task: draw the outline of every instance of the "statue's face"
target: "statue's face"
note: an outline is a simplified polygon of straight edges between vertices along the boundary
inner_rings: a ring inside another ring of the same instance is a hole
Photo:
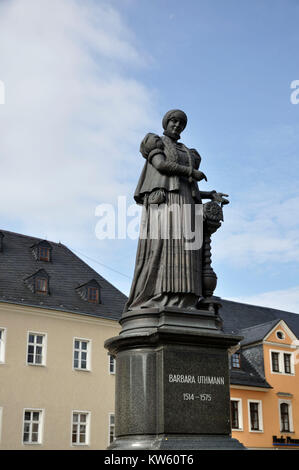
[[[185,127],[185,121],[179,115],[175,116],[175,114],[168,122],[166,131],[171,134],[174,138],[178,138]]]

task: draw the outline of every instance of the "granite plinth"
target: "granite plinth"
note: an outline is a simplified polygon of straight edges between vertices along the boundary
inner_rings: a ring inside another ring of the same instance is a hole
[[[216,313],[204,311],[185,311],[173,309],[147,309],[131,312],[123,316],[121,323],[123,328],[119,336],[106,341],[105,346],[116,359],[116,382],[115,423],[116,439],[109,449],[222,449],[243,448],[239,442],[231,439],[228,350],[236,348],[242,337],[225,334],[220,330],[221,323]]]

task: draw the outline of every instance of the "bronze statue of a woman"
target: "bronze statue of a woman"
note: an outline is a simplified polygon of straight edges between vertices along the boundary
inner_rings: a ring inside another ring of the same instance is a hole
[[[199,169],[201,158],[197,150],[188,148],[183,144],[178,142],[181,132],[185,129],[187,122],[187,115],[182,110],[170,110],[165,115],[162,122],[164,132],[162,137],[151,133],[147,134],[141,143],[140,151],[146,161],[135,192],[134,198],[137,203],[143,205],[141,228],[137,252],[134,276],[129,297],[125,307],[125,311],[143,308],[160,307],[174,307],[192,309],[198,308],[199,302],[203,295],[203,250],[202,243],[198,246],[186,246],[186,233],[192,234],[201,228],[196,224],[197,207],[202,207],[202,199],[209,199],[219,205],[227,204],[228,200],[224,198],[225,194],[214,191],[204,192],[199,190],[198,182],[207,178]]]

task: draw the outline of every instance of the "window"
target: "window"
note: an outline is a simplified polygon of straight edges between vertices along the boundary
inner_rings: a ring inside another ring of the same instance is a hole
[[[35,288],[36,292],[46,294],[48,291],[48,280],[44,278],[40,278],[38,276],[35,280]]]
[[[284,353],[284,372],[287,374],[291,374],[291,354],[287,353]]]
[[[23,444],[41,444],[42,440],[42,410],[25,410],[24,413],[23,436]]]
[[[45,356],[46,338],[46,334],[34,333],[30,332],[28,335],[27,356],[27,364],[34,365],[45,365]]]
[[[280,372],[279,365],[279,353],[277,352],[271,352],[272,366],[272,371],[275,372]]]
[[[115,358],[111,355],[110,354],[108,355],[109,359],[109,373],[111,374],[115,374],[115,367],[116,363],[115,362]]]
[[[74,369],[85,370],[90,370],[90,341],[88,340],[75,338],[74,340],[74,344],[73,365]]]
[[[94,287],[88,287],[88,301],[91,302],[95,303],[99,303],[99,292],[98,288]]]
[[[294,431],[293,427],[292,406],[292,402],[291,400],[287,400],[284,398],[280,400],[279,399],[279,404],[280,426],[280,431],[283,432],[292,432]]]
[[[0,363],[4,363],[5,361],[5,343],[6,329],[2,328],[0,328]]]
[[[283,332],[279,330],[279,331],[276,332],[276,337],[281,340],[282,340],[286,337],[285,336]]]
[[[89,445],[89,435],[90,417],[90,413],[88,412],[74,411],[72,414],[72,445]]]
[[[82,300],[92,303],[97,304],[101,303],[101,299],[100,290],[101,286],[99,284],[96,279],[92,279],[86,283],[76,287],[76,291],[78,295],[82,298]]]
[[[262,410],[261,401],[249,401],[249,415],[250,431],[253,432],[259,431],[259,432],[263,431],[262,414]]]
[[[42,261],[50,261],[50,249],[48,247],[40,246],[39,247],[39,260]]]
[[[281,432],[288,432],[290,431],[289,414],[289,405],[286,403],[281,403],[280,406],[281,425]]]
[[[40,293],[44,295],[48,295],[50,293],[49,291],[50,277],[47,272],[43,269],[40,269],[35,273],[23,280],[25,284],[32,293]]]
[[[113,413],[109,413],[109,425],[108,438],[109,446],[115,439],[115,417]]]
[[[292,353],[288,353],[280,350],[281,351],[271,351],[271,369],[272,373],[289,374],[293,374],[295,373],[294,362],[294,357]]]
[[[231,362],[232,368],[240,368],[240,353],[235,353],[233,354],[232,354],[231,358]]]
[[[235,398],[231,400],[231,425],[233,430],[241,430],[243,429],[242,410],[242,400],[240,399],[235,399]]]

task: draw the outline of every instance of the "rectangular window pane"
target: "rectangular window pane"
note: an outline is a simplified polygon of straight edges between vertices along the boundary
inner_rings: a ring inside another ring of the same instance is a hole
[[[39,365],[43,364],[43,351],[44,335],[30,333],[28,339],[27,362],[31,364],[35,364]]]
[[[75,444],[86,444],[87,442],[87,429],[88,421],[87,423],[88,414],[86,413],[73,413],[72,437],[72,443]]]
[[[271,353],[272,363],[272,370],[275,372],[279,372],[279,353],[275,352],[274,352]]]
[[[250,405],[250,410],[251,428],[253,430],[259,430],[259,407],[258,403],[255,403],[251,402]]]
[[[109,414],[109,444],[110,444],[114,441],[115,437],[115,433],[114,418],[114,414]]]
[[[24,421],[23,438],[23,442],[28,444],[33,443],[39,443],[40,441],[40,426],[41,412],[39,411],[32,411],[26,410],[24,413]]]
[[[232,367],[235,368],[240,368],[240,353],[236,353],[232,355],[231,359],[232,363]]]
[[[284,354],[284,365],[285,373],[291,373],[291,355],[289,354]]]
[[[88,366],[88,353],[89,355],[88,347],[88,343],[90,342],[83,340],[78,340],[78,339],[74,341],[74,348],[73,355],[74,359],[73,364],[74,362],[74,368],[83,369],[87,370]]]
[[[239,421],[238,408],[239,404],[238,401],[231,400],[231,412],[232,428],[235,429],[239,429]]]

